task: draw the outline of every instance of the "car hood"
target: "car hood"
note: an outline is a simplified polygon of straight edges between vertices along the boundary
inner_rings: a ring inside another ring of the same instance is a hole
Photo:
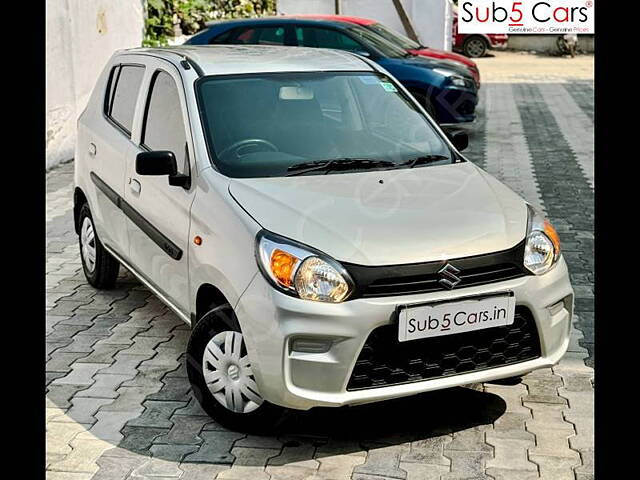
[[[364,265],[389,265],[415,263],[464,257],[508,249],[522,241],[526,235],[527,211],[525,202],[511,190],[472,164],[466,162],[460,164],[420,167],[411,169],[272,178],[230,179],[229,191],[231,195],[263,228],[318,249],[340,261]]]
[[[462,55],[451,52],[430,48],[425,48],[410,50],[410,52],[416,55],[449,60],[456,61],[476,70],[477,66],[475,62]]]
[[[413,55],[406,58],[401,59],[403,64],[432,69],[439,68],[453,71],[458,74],[472,79],[472,75],[468,67],[450,59],[439,59],[417,55]]]

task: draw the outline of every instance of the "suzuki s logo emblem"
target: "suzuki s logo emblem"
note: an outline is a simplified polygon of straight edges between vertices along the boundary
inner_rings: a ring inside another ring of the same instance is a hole
[[[441,285],[449,289],[451,289],[461,282],[461,278],[457,276],[460,272],[460,270],[449,263],[448,263],[437,272],[440,278],[438,282]]]

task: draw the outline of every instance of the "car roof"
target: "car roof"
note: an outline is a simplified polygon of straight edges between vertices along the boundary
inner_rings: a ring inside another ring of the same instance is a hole
[[[331,16],[313,15],[306,16],[304,15],[280,15],[278,16],[269,16],[253,18],[249,18],[227,19],[210,21],[205,24],[207,27],[232,26],[246,26],[262,24],[266,25],[273,24],[305,24],[312,25],[320,23],[340,28],[345,28],[345,22],[339,15],[332,19]],[[350,22],[354,24],[359,22]]]
[[[345,51],[302,47],[258,45],[182,45],[178,46],[155,48],[135,48],[122,51],[122,54],[139,54],[160,57],[175,63],[185,60],[192,64],[201,75],[213,75],[286,72],[325,71],[376,71],[372,63],[356,55]]]
[[[347,23],[351,23],[359,25],[370,25],[378,23],[376,20],[353,16],[335,15],[311,14],[301,14],[297,15],[284,15],[285,18],[311,19],[320,20],[325,20],[337,22]]]

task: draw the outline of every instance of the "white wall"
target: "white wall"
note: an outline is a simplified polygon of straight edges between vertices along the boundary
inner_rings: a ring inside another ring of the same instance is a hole
[[[83,111],[97,77],[114,51],[118,49],[140,46],[143,38],[144,15],[143,0],[47,0],[46,61],[46,169],[50,168],[63,161],[70,160],[74,155],[76,121],[79,114]]]
[[[439,49],[451,50],[451,29],[452,25],[451,6],[449,0],[402,0],[403,5],[422,44]],[[392,0],[341,0],[341,14],[374,19],[397,31],[406,35],[404,28],[395,8]],[[277,0],[277,7],[278,13],[289,14],[335,14],[335,0]]]

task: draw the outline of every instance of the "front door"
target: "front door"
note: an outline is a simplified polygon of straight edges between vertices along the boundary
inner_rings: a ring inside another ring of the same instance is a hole
[[[182,81],[178,72],[171,64],[158,60],[155,68],[151,68],[140,135],[139,144],[132,149],[129,160],[129,173],[125,188],[125,199],[131,211],[127,212],[128,222],[129,250],[133,265],[140,273],[184,314],[188,315],[188,240],[190,221],[190,209],[193,199],[194,187],[169,186],[168,176],[143,176],[136,173],[135,158],[138,153],[145,151],[168,150],[173,152],[177,160],[178,172],[190,176],[195,165],[190,154],[193,150],[190,139]]]

